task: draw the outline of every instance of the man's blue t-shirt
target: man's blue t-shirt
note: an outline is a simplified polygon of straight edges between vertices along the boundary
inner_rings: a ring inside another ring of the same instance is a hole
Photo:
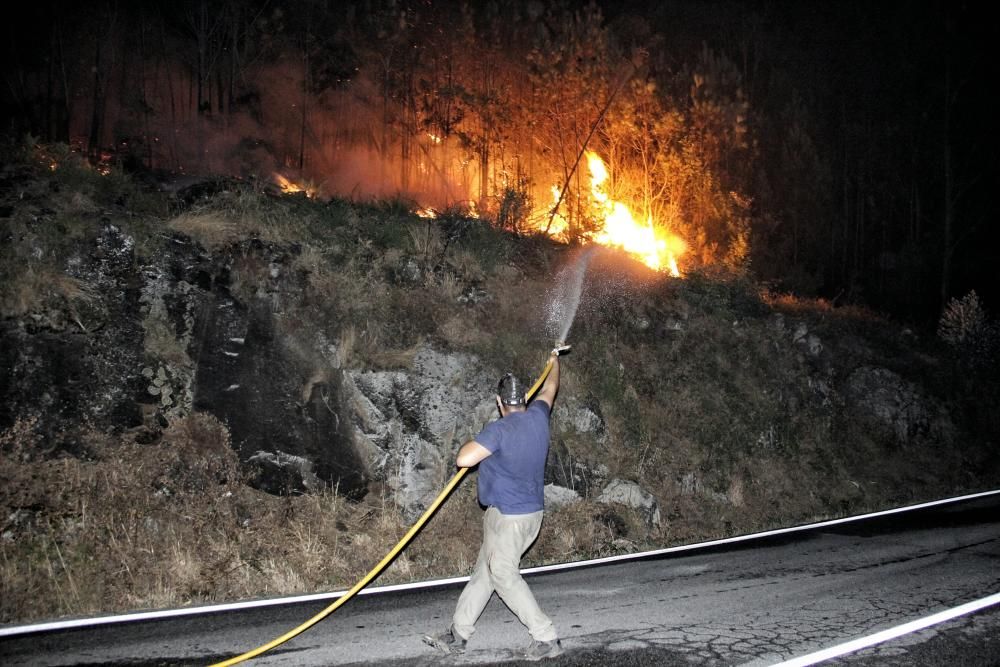
[[[485,506],[495,506],[502,514],[526,514],[542,510],[544,506],[544,470],[549,444],[549,420],[550,406],[541,399],[531,402],[525,411],[512,413],[486,426],[474,440],[491,452],[490,456],[482,460],[479,465],[478,490],[479,502]]]

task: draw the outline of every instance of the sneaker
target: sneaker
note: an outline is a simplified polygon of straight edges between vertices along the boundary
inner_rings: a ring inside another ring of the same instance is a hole
[[[540,642],[534,639],[525,651],[524,658],[529,661],[536,661],[544,659],[553,658],[560,655],[564,652],[559,639],[547,642]]]
[[[450,627],[442,633],[435,635],[424,635],[423,642],[441,651],[446,654],[459,654],[465,652],[467,641],[454,634],[453,630]]]

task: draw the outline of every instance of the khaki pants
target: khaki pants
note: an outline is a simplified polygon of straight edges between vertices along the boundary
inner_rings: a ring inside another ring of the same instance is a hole
[[[483,524],[483,540],[475,568],[458,601],[453,619],[453,631],[464,639],[469,639],[475,631],[474,625],[495,591],[507,606],[527,628],[536,641],[554,641],[557,637],[553,623],[541,610],[527,584],[520,575],[519,566],[522,555],[535,540],[540,530],[543,511],[521,515],[505,515],[491,506],[485,513]]]

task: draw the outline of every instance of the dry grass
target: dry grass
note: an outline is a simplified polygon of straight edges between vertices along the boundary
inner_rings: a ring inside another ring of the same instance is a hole
[[[319,247],[312,245],[305,245],[302,249],[293,259],[291,263],[291,268],[293,271],[302,272],[307,275],[309,280],[322,279],[329,276],[331,269],[330,261],[326,253]]]
[[[409,249],[415,254],[426,264],[434,262],[442,253],[444,249],[444,239],[440,227],[432,221],[412,222],[407,228],[409,239]]]
[[[280,498],[257,492],[242,484],[225,427],[209,415],[196,415],[171,423],[159,445],[141,445],[94,436],[89,444],[99,457],[91,462],[74,459],[34,461],[25,455],[33,446],[22,438],[32,431],[27,424],[0,435],[0,511],[8,518],[0,545],[0,623],[24,622],[41,618],[179,606],[264,596],[347,589],[381,559],[410,528],[388,494],[375,489],[361,502],[351,503],[333,493]],[[465,481],[404,553],[378,578],[382,584],[464,575],[473,567],[480,542],[482,513],[475,500],[474,478]],[[593,518],[602,511],[589,503],[554,511],[547,519],[541,537],[526,563],[558,562],[623,551],[622,529]]]
[[[467,313],[456,313],[444,319],[440,325],[439,334],[449,347],[460,349],[474,349],[481,348],[489,342],[490,334],[475,326],[470,326],[469,317]]]
[[[462,249],[458,249],[452,253],[449,263],[454,267],[458,275],[463,276],[467,281],[474,282],[481,282],[486,278],[487,274],[480,257],[473,253]]]
[[[387,493],[372,492],[361,502],[351,503],[333,493],[293,497],[274,497],[243,486],[225,427],[209,415],[197,415],[171,423],[160,445],[142,445],[95,436],[90,444],[100,459],[31,461],[30,424],[22,424],[0,435],[0,510],[7,519],[0,542],[0,623],[21,622],[39,618],[185,605],[222,600],[349,588],[380,560],[409,528]],[[379,580],[386,583],[453,575],[470,569],[478,544],[474,485],[466,484],[412,547],[389,567]]]
[[[196,240],[209,250],[215,250],[245,239],[256,238],[266,243],[282,245],[301,241],[309,236],[309,218],[300,211],[293,211],[286,202],[271,199],[258,192],[248,189],[237,189],[232,192],[221,193],[208,202],[192,208],[168,222],[167,226]]]
[[[0,292],[0,314],[9,317],[16,317],[49,309],[61,312],[79,323],[76,306],[94,304],[100,298],[95,289],[85,282],[52,267],[41,264],[29,263],[24,270],[11,274]]]
[[[181,214],[167,223],[167,228],[190,237],[195,240],[208,250],[215,250],[232,244],[246,237],[248,231],[238,223],[218,211],[190,211]]]

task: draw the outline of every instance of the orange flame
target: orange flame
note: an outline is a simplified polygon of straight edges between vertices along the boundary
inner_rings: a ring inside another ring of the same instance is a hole
[[[596,153],[588,151],[586,155],[591,176],[591,194],[604,222],[604,227],[592,237],[595,243],[620,248],[636,256],[652,269],[659,271],[667,270],[675,277],[681,277],[676,258],[685,251],[686,245],[681,238],[656,228],[651,217],[647,216],[644,224],[637,222],[627,204],[609,198],[604,186],[608,178],[608,171],[603,161]]]
[[[304,193],[310,199],[315,197],[317,193],[316,188],[308,185],[301,185],[285,177],[279,173],[274,173],[273,176],[275,182],[284,194]]]
[[[655,271],[666,271],[677,278],[681,276],[677,260],[686,250],[686,243],[679,237],[655,226],[649,215],[644,223],[638,222],[627,205],[610,197],[606,190],[605,184],[609,176],[603,160],[594,152],[587,151],[586,156],[591,178],[591,191],[592,205],[596,216],[603,226],[589,237],[592,242],[621,249],[635,256]],[[564,238],[569,224],[563,216],[555,214],[547,233],[555,238]],[[559,201],[560,191],[558,187],[553,186],[553,204]]]

